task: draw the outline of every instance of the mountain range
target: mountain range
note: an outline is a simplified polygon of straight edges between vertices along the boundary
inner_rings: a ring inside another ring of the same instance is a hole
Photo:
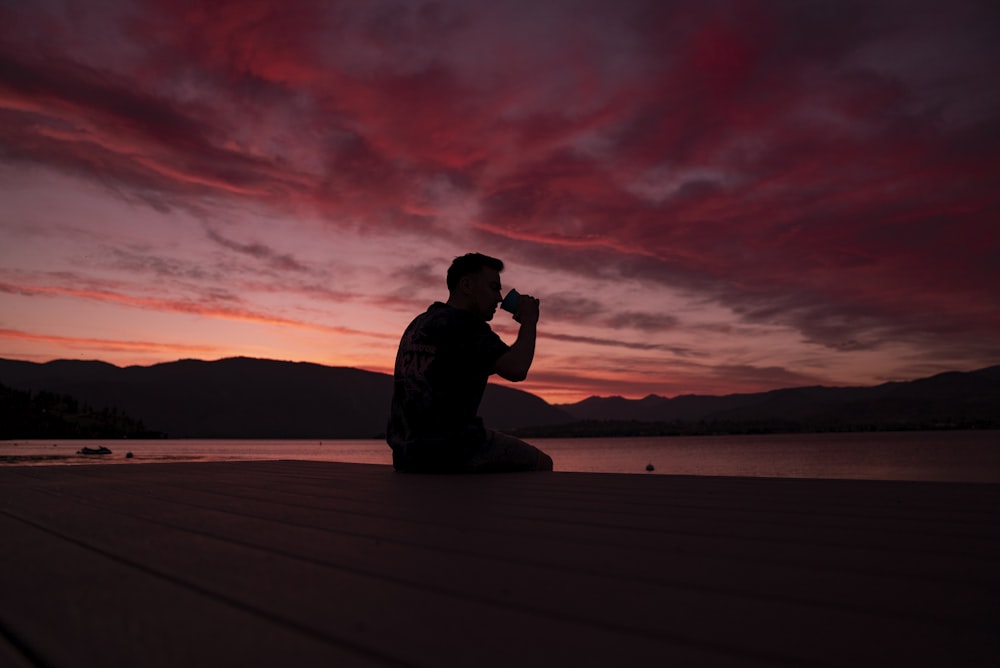
[[[43,364],[0,359],[0,384],[19,390],[42,391],[70,395],[96,409],[113,408],[143,423],[147,429],[166,433],[170,438],[361,438],[378,437],[384,433],[392,391],[392,376],[357,369],[251,358],[231,358],[209,362],[190,359],[150,366],[119,367],[100,361],[57,360]],[[532,394],[503,386],[489,385],[479,412],[487,423],[499,429],[571,422],[573,418]]]
[[[119,367],[100,361],[59,360],[45,363],[0,359],[0,385],[24,391],[71,395],[96,409],[114,409],[174,438],[368,438],[383,435],[392,391],[392,376],[350,368],[249,358],[231,358],[215,361],[184,360],[148,366]],[[489,384],[479,413],[489,426],[526,435],[607,435],[637,433],[695,433],[965,427],[1000,428],[1000,365],[970,372],[950,372],[912,381],[887,383],[871,387],[798,387],[760,393],[713,396],[687,395],[670,398],[653,395],[634,400],[620,397],[592,397],[573,404],[551,405],[535,395],[502,385]]]
[[[780,389],[766,392],[720,396],[683,395],[672,398],[650,395],[637,401],[618,397],[591,397],[578,403],[558,406],[579,421],[607,423],[586,428],[576,424],[571,432],[561,429],[562,434],[637,431],[641,433],[688,433],[869,430],[874,429],[1000,428],[1000,365],[969,372],[947,372],[911,381],[886,383],[869,387],[831,387],[815,386]],[[556,430],[548,429],[535,432],[547,435]],[[658,424],[660,428],[651,430],[647,425]],[[647,424],[644,429],[628,423]]]

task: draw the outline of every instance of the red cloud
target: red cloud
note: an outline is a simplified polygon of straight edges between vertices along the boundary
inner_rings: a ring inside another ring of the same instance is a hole
[[[238,304],[231,305],[225,304],[232,298],[222,297],[207,298],[201,300],[173,299],[135,295],[109,287],[88,286],[76,287],[54,284],[18,284],[0,283],[0,291],[23,296],[53,296],[74,297],[89,300],[112,303],[136,308],[251,322],[267,325],[287,326],[317,330],[328,333],[370,337],[395,341],[395,335],[388,335],[345,327],[296,320],[256,311]]]
[[[470,242],[482,239],[528,263],[591,276],[594,270],[688,291],[722,304],[748,320],[793,325],[809,340],[833,347],[873,347],[888,339],[945,344],[1000,338],[1000,324],[992,306],[1000,279],[995,213],[1000,209],[1000,102],[991,78],[998,42],[983,4],[958,2],[945,16],[920,2],[898,16],[876,2],[829,10],[821,3],[592,3],[586,13],[562,2],[486,7],[466,3],[180,2],[137,3],[132,14],[107,17],[105,45],[90,44],[43,3],[2,11],[9,37],[0,48],[0,146],[3,158],[69,171],[165,207],[219,201],[322,214],[334,225],[363,226],[374,235],[413,232]],[[294,258],[216,235],[222,246],[297,272]],[[123,294],[83,293],[101,299],[133,299]],[[265,313],[229,313],[269,321]]]
[[[217,347],[196,345],[146,341],[131,341],[50,335],[9,329],[0,329],[0,338],[43,343],[50,343],[75,349],[98,350],[115,353],[123,352],[130,353],[149,353],[175,355],[207,355],[222,353]]]

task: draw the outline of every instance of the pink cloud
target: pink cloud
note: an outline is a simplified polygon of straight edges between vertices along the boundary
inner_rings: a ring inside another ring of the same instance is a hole
[[[109,353],[151,353],[175,355],[211,355],[220,353],[220,349],[212,346],[200,345],[180,344],[167,342],[137,341],[60,336],[9,329],[0,329],[0,338],[4,339],[44,344],[53,344],[72,349],[95,351],[103,351]]]
[[[991,305],[1000,279],[996,176],[1000,173],[1000,102],[988,63],[997,59],[996,15],[985,3],[959,1],[943,13],[935,3],[849,3],[834,9],[822,3],[774,2],[465,3],[187,2],[167,0],[97,8],[84,19],[90,35],[74,30],[74,11],[46,1],[0,10],[10,35],[0,47],[0,159],[6,163],[60,170],[165,211],[184,207],[207,219],[213,207],[255,207],[279,218],[318,215],[335,231],[363,229],[377,242],[412,234],[431,243],[482,244],[543,270],[638,281],[660,290],[680,290],[728,310],[744,322],[784,325],[832,351],[876,350],[893,340],[950,352],[957,337],[977,356],[1000,353],[977,342],[1000,339],[1000,321]],[[277,274],[302,276],[288,290],[320,295],[324,288],[301,259],[265,239],[233,234],[209,223],[207,236],[215,246]],[[655,309],[616,308],[601,302],[589,333],[555,329],[552,336],[610,343],[609,330],[656,331],[685,323]],[[282,321],[262,308],[215,309],[205,311],[263,322]],[[390,276],[382,303],[402,307],[412,301]],[[122,291],[82,289],[80,298],[126,301],[139,298]],[[428,257],[402,258],[430,286]],[[161,299],[154,307],[181,312],[192,304]],[[567,324],[582,325],[569,308],[556,311]],[[65,287],[13,285],[40,294]]]
[[[44,284],[22,284],[0,283],[0,292],[29,297],[70,297],[131,307],[187,315],[195,315],[262,324],[311,329],[326,333],[391,339],[396,337],[359,329],[293,319],[255,310],[244,306],[239,298],[233,295],[222,293],[207,294],[199,299],[153,297],[127,293],[122,286],[101,285],[95,284],[89,285],[77,277],[64,277],[69,284],[60,284],[59,276],[53,276],[55,282]]]

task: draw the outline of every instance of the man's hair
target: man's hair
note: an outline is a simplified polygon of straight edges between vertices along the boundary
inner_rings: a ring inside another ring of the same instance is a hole
[[[455,258],[447,271],[447,286],[450,291],[454,291],[463,277],[478,273],[485,267],[493,269],[500,273],[505,266],[501,260],[478,253],[470,253]]]

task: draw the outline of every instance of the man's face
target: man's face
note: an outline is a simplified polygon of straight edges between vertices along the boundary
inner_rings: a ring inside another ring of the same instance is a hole
[[[480,272],[469,277],[470,296],[474,304],[475,311],[488,321],[494,317],[498,304],[502,301],[500,276],[496,270],[484,266]]]

